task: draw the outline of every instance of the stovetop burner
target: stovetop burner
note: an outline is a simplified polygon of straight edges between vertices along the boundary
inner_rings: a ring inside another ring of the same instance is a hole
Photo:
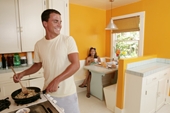
[[[8,97],[5,99],[0,100],[0,111],[1,111],[7,108],[9,109],[9,107],[11,103],[8,99],[10,99]]]

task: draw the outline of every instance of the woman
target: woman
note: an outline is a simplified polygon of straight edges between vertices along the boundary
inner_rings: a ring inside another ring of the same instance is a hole
[[[99,56],[98,56],[95,48],[91,47],[89,51],[88,57],[86,58],[85,65],[92,65],[98,63],[96,62],[101,62],[101,60]],[[78,86],[82,88],[85,87],[87,87],[87,92],[86,97],[88,97],[89,99],[90,95],[90,84],[91,78],[91,74],[89,71],[89,73],[86,77],[82,84]]]

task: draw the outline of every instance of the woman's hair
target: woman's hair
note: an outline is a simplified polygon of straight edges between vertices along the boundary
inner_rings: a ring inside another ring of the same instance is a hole
[[[96,48],[91,47],[89,51],[88,57],[91,56],[91,50],[95,50],[95,53],[94,58],[98,58],[97,51],[96,53]]]

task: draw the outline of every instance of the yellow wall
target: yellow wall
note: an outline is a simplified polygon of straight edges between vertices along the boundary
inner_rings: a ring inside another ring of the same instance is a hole
[[[168,48],[170,48],[170,35],[169,31],[170,27],[170,14],[169,12],[168,14],[170,1],[168,0],[140,0],[142,1],[138,2],[128,5],[113,9],[112,12],[112,16],[119,16],[138,12],[145,11],[145,26],[144,45],[144,56],[152,54],[157,54],[157,58],[158,57],[163,58],[170,58],[170,55],[168,51]],[[151,58],[156,56],[150,56],[148,57],[141,57],[133,59],[124,60],[120,60],[119,64],[118,81],[117,103],[116,106],[121,109],[123,108],[124,100],[124,74],[126,67],[126,65],[127,63],[137,61]],[[106,32],[106,54],[108,57],[110,54],[110,46],[107,46],[108,45],[110,44],[110,34],[107,30]],[[106,23],[108,23],[110,19],[110,13],[109,9],[106,13]]]
[[[94,47],[97,48],[97,52],[100,57],[106,56],[105,55],[105,30],[106,12],[107,11],[98,9],[82,6],[77,5],[73,4],[70,4],[70,25],[70,35],[73,36],[77,44],[79,52],[79,57],[81,60],[86,58],[90,47]]]
[[[165,58],[170,58],[170,56],[169,52],[167,52],[170,47],[170,35],[169,31],[170,27],[170,18],[169,7],[170,1],[168,0],[140,0],[142,1],[138,2],[128,5],[116,8],[112,10],[112,16],[118,16],[127,14],[134,13],[142,11],[145,11],[145,24],[144,51],[144,55],[155,54],[159,55],[158,56],[158,57]],[[109,44],[110,44],[110,35],[107,31],[106,33],[106,45]],[[106,13],[107,20],[106,23],[108,23],[110,19],[110,12],[109,9]],[[110,46],[106,46],[106,55],[109,56],[110,54]]]

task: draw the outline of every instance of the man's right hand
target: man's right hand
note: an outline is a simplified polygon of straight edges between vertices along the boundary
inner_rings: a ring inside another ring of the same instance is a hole
[[[13,75],[13,81],[16,83],[18,83],[24,75],[22,72],[20,73],[16,73],[18,74]]]

